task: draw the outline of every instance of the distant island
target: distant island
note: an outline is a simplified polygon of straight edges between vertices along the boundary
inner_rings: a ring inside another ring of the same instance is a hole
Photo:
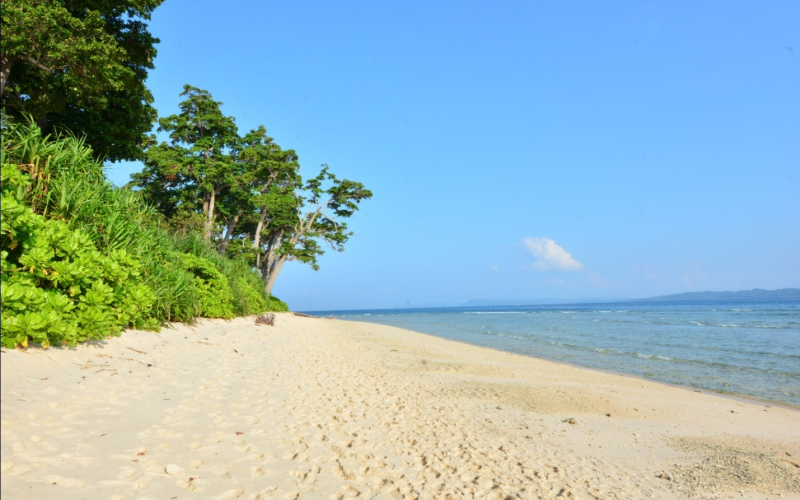
[[[757,289],[738,291],[714,291],[692,292],[666,295],[654,297],[633,299],[629,298],[594,298],[572,299],[471,299],[459,307],[488,307],[511,306],[540,305],[571,304],[628,302],[662,302],[695,301],[746,300],[795,299],[800,299],[800,288],[785,288],[774,290]]]
[[[680,293],[661,296],[644,299],[638,299],[637,301],[657,302],[666,301],[704,301],[727,300],[754,300],[777,299],[800,299],[800,288],[785,288],[774,290],[755,289],[740,291],[724,291],[716,292],[712,291]]]

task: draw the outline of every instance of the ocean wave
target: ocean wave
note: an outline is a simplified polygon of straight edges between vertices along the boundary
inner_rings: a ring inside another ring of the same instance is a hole
[[[527,312],[525,311],[476,311],[474,312],[463,312],[460,314],[469,315],[477,315],[490,314],[498,315],[521,314],[527,314]]]
[[[659,359],[667,361],[672,361],[673,359],[674,358],[657,355],[650,355],[638,353],[636,353],[636,356],[643,359]]]
[[[495,335],[503,337],[512,338],[523,340],[527,339],[525,337],[518,336],[505,334],[499,333],[495,334]]]
[[[766,323],[760,324],[744,323],[746,324],[732,323],[715,323],[711,322],[689,321],[689,323],[699,326],[706,326],[724,328],[750,328],[773,329],[787,329],[792,328],[792,324],[772,324]]]

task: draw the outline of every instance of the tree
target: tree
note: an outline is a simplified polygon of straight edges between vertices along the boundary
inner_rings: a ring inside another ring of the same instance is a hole
[[[358,210],[360,202],[371,197],[372,193],[359,182],[336,178],[325,164],[320,174],[304,183],[299,173],[300,165],[295,150],[280,148],[262,126],[240,137],[233,117],[222,115],[220,102],[214,101],[210,92],[186,85],[181,95],[188,98],[180,104],[180,113],[159,120],[159,131],[169,132],[170,141],[151,146],[145,153],[145,169],[133,177],[132,186],[139,188],[145,197],[163,213],[174,227],[201,227],[206,240],[214,243],[221,254],[244,257],[261,274],[269,294],[286,260],[297,260],[318,269],[317,258],[324,253],[324,245],[341,252],[352,234],[344,221]]]
[[[361,183],[339,178],[330,173],[327,165],[323,165],[322,171],[315,177],[306,182],[295,195],[296,202],[290,216],[285,212],[283,218],[276,220],[266,246],[262,266],[262,276],[266,282],[266,292],[270,293],[285,262],[289,260],[296,260],[310,265],[313,269],[318,270],[317,258],[325,252],[318,240],[337,251],[344,251],[344,245],[352,234],[342,220],[351,217],[359,208],[360,202],[373,196]]]
[[[159,41],[148,32],[146,23],[154,10],[164,0],[122,0],[111,2],[104,0],[2,0],[2,24],[0,31],[0,97],[4,114],[8,116],[32,115],[44,130],[62,127],[84,136],[97,155],[113,161],[140,158],[149,131],[157,115],[151,104],[154,99],[144,84],[156,53],[155,46]]]
[[[159,119],[159,131],[169,132],[170,143],[162,143],[148,149],[145,155],[145,167],[143,171],[133,176],[133,184],[143,189],[147,197],[153,201],[166,216],[173,218],[180,214],[185,218],[194,218],[202,212],[202,234],[207,241],[211,240],[217,213],[217,196],[239,183],[240,172],[236,162],[236,151],[239,141],[238,131],[233,117],[223,115],[220,109],[221,103],[214,100],[208,91],[185,85],[181,96],[187,96],[186,100],[180,103],[180,113]]]
[[[223,209],[226,213],[225,232],[219,247],[220,253],[224,254],[237,225],[243,217],[258,218],[253,233],[252,249],[259,248],[262,231],[270,214],[270,206],[274,203],[275,195],[281,188],[294,184],[299,178],[299,165],[297,156],[294,150],[282,150],[266,132],[265,127],[261,126],[257,129],[251,131],[238,142],[237,159],[239,163],[239,173],[236,186],[229,190],[223,202]],[[277,191],[270,188],[274,186],[278,187]]]

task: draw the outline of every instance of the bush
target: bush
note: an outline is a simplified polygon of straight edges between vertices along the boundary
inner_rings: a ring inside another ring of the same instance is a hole
[[[235,318],[234,307],[234,298],[227,279],[210,260],[190,254],[181,254],[181,258],[187,270],[194,275],[193,285],[198,294],[196,315],[208,318]]]
[[[231,284],[234,297],[234,312],[239,316],[245,315],[260,314],[267,311],[280,312],[289,310],[287,305],[278,299],[267,295],[265,289],[264,282],[258,273],[242,257],[221,256],[214,247],[197,235],[190,233],[181,239],[179,243],[182,251],[204,258],[214,263],[225,276]]]
[[[271,296],[267,303],[267,311],[276,312],[288,312],[289,308],[287,304],[281,300],[276,297]]]
[[[83,231],[103,253],[123,248],[141,261],[143,278],[155,295],[152,315],[160,321],[194,321],[198,295],[192,286],[193,276],[188,273],[179,256],[180,251],[162,216],[144,202],[139,194],[130,190],[117,188],[106,180],[101,164],[95,161],[91,150],[81,139],[68,135],[44,136],[37,126],[15,123],[3,123],[3,163],[12,163],[28,172],[33,182],[16,192],[19,200],[39,215],[64,221],[69,228]]]
[[[245,279],[241,277],[234,280],[232,288],[234,297],[236,297],[237,304],[237,308],[240,312],[239,315],[247,315],[260,314],[268,310],[268,305],[262,294],[257,290]]]
[[[79,230],[72,230],[61,220],[46,219],[21,203],[18,197],[30,184],[29,176],[19,171],[16,165],[2,164],[2,190],[0,240],[0,267],[2,318],[1,343],[10,348],[20,344],[27,347],[29,340],[46,346],[53,344],[75,345],[79,341],[100,339],[117,334],[124,328],[130,326],[156,328],[158,324],[149,312],[155,296],[143,281],[140,262],[123,250],[115,250],[105,257],[96,249],[87,235]]]

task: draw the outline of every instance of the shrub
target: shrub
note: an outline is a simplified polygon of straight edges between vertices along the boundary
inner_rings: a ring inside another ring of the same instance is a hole
[[[123,248],[141,261],[144,280],[152,289],[156,298],[151,315],[161,321],[194,321],[197,295],[192,284],[193,276],[188,273],[179,256],[180,251],[162,216],[144,202],[138,193],[113,186],[104,176],[102,165],[93,159],[92,151],[81,139],[68,135],[45,136],[35,124],[3,123],[2,163],[14,163],[31,174],[32,182],[17,192],[19,200],[39,215],[64,221],[70,228],[82,230],[103,253]]]
[[[22,204],[18,196],[26,190],[31,178],[18,170],[17,165],[3,164],[1,177],[2,191],[0,234],[0,301],[2,305],[2,344],[10,348],[20,344],[27,347],[29,340],[46,346],[64,343],[72,345],[85,340],[98,340],[118,333],[127,326],[156,328],[159,324],[149,313],[154,297],[151,289],[143,282],[140,262],[124,250],[115,250],[104,256],[97,250],[88,236],[79,230],[73,230],[60,220],[44,218]]]
[[[262,294],[261,294],[245,279],[241,277],[234,280],[232,288],[234,297],[236,297],[238,311],[240,315],[247,315],[260,314],[268,310],[268,305]]]
[[[193,284],[198,294],[197,310],[196,315],[208,318],[231,318],[235,317],[233,304],[234,298],[227,279],[221,272],[214,263],[207,259],[190,254],[181,254],[181,258],[187,270],[194,275]]]
[[[226,277],[231,284],[234,297],[234,310],[237,316],[258,314],[268,311],[288,311],[288,306],[278,299],[267,295],[265,290],[264,283],[257,271],[252,268],[243,258],[235,256],[221,256],[215,248],[196,234],[189,233],[180,240],[179,245],[184,252],[204,258],[214,263],[217,267]]]
[[[289,308],[287,304],[278,298],[271,295],[267,303],[267,311],[276,312],[288,312]]]

